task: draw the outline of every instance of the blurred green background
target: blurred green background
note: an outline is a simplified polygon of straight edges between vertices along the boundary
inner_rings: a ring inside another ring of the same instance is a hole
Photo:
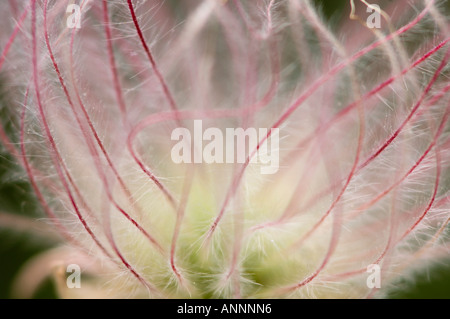
[[[43,216],[42,211],[33,194],[28,181],[23,177],[24,175],[13,159],[6,151],[4,147],[0,145],[0,212],[32,217]],[[14,231],[3,228],[0,223],[0,299],[11,298],[10,290],[12,282],[20,267],[30,258],[53,246],[51,242],[38,240],[27,233]],[[450,298],[450,265],[439,265],[432,268],[425,269],[411,281],[398,283],[399,289],[391,293],[390,298]],[[349,14],[343,11],[349,0],[317,0],[318,5],[322,7],[324,14],[333,21],[338,21],[343,14]],[[1,83],[6,83],[0,79],[0,118],[8,131],[12,131],[13,126],[18,124],[12,121],[5,102],[4,96],[6,89]],[[34,296],[36,298],[55,298],[56,294],[50,278],[40,288]]]

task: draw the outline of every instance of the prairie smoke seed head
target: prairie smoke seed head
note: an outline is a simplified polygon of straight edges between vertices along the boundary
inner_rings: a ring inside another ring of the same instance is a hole
[[[233,1],[199,0],[176,2],[117,0],[88,1],[14,0],[2,4],[2,21],[11,21],[1,31],[1,84],[7,88],[7,110],[17,125],[12,135],[0,129],[1,142],[22,166],[49,221],[66,244],[32,260],[17,280],[18,293],[26,294],[33,289],[20,286],[27,277],[54,274],[61,297],[81,297],[326,298],[354,298],[383,296],[396,280],[427,264],[448,259],[450,145],[449,128],[450,108],[448,14],[440,1],[380,1],[376,4],[350,0],[341,23],[330,28],[309,0]],[[69,285],[64,269],[81,270],[92,275]]]

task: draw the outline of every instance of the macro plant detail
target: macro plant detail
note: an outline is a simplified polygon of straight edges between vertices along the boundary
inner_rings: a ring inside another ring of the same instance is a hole
[[[1,21],[8,21],[0,32],[0,63],[1,107],[11,121],[0,128],[0,142],[23,169],[17,174],[29,181],[43,210],[37,226],[61,244],[29,262],[16,280],[16,295],[27,298],[46,276],[54,276],[60,297],[167,298],[359,298],[383,297],[399,278],[410,278],[415,270],[449,259],[450,153],[449,13],[444,1],[379,1],[375,6],[363,0],[350,0],[343,20],[330,25],[311,0],[195,0],[177,1],[91,0],[69,1],[38,0],[2,2]],[[69,286],[66,269],[84,272],[81,281]],[[190,154],[187,161],[173,159],[175,143]],[[175,141],[174,132],[191,133],[194,138]],[[264,174],[267,164],[276,164],[276,169]],[[20,224],[11,215],[11,228]]]

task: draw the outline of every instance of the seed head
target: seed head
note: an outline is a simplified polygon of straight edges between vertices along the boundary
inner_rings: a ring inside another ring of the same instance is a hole
[[[385,295],[398,278],[411,276],[412,271],[449,257],[448,223],[450,216],[449,61],[448,15],[439,1],[380,1],[378,5],[350,0],[341,20],[330,25],[309,0],[220,1],[216,0],[175,1],[90,0],[67,1],[35,0],[2,2],[1,20],[11,22],[0,31],[2,47],[0,62],[1,84],[7,88],[7,108],[16,124],[16,132],[10,136],[0,129],[1,141],[22,166],[51,225],[66,245],[37,258],[23,272],[17,286],[32,272],[54,273],[62,297],[251,298],[358,298]],[[80,289],[68,289],[64,271],[53,265],[74,265],[93,276],[83,277]]]

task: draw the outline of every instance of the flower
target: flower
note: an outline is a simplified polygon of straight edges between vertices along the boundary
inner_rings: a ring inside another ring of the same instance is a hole
[[[66,246],[47,253],[31,263],[18,280],[19,291],[25,277],[54,274],[62,297],[140,297],[265,298],[269,297],[348,298],[383,296],[397,279],[410,276],[413,270],[448,257],[449,239],[446,231],[449,220],[450,190],[448,180],[450,165],[448,60],[450,56],[447,18],[436,1],[416,1],[413,8],[406,0],[375,6],[364,1],[349,1],[349,13],[337,27],[330,28],[310,1],[300,0],[242,2],[207,0],[180,3],[130,0],[73,2],[32,0],[27,3],[13,1],[3,4],[2,15],[12,17],[10,26],[2,30],[1,74],[10,91],[10,108],[19,123],[14,144],[2,129],[2,142],[21,163],[46,215]],[[75,264],[93,276],[82,279],[81,290],[71,289],[63,267]],[[174,135],[182,152],[190,161],[174,160]],[[268,174],[261,173],[269,160],[278,165]],[[192,132],[194,140],[180,139]],[[217,154],[222,149],[227,161]]]

